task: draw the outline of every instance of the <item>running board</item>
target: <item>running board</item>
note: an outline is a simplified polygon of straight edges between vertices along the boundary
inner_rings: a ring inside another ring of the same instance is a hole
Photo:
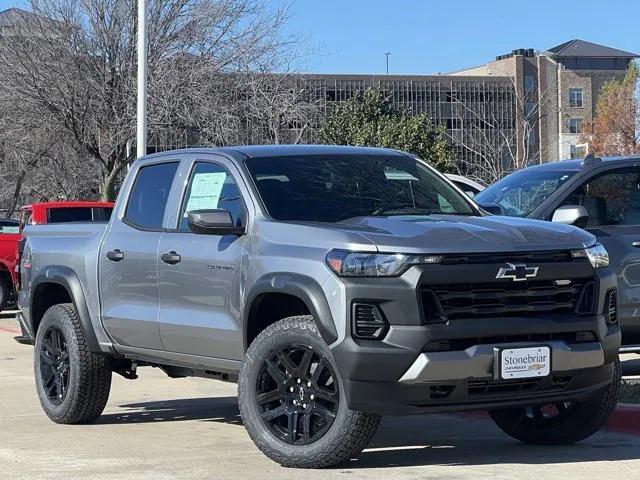
[[[625,345],[620,347],[619,352],[622,353],[640,353],[640,345]]]
[[[21,344],[28,345],[33,345],[34,343],[32,339],[30,337],[26,336],[15,336],[14,339],[16,342]]]

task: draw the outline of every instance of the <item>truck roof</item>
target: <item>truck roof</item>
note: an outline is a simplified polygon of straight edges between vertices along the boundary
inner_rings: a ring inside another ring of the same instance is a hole
[[[174,153],[182,151],[186,153],[223,153],[237,160],[243,160],[247,158],[256,158],[279,157],[306,155],[404,155],[406,153],[387,148],[354,146],[326,145],[290,145],[260,145],[201,148],[193,148],[178,150],[167,151],[142,157],[144,159],[150,159],[160,157],[169,153]]]
[[[581,159],[563,160],[546,163],[530,167],[530,169],[551,170],[581,171],[581,170],[594,168],[600,166],[604,163],[610,163],[634,161],[640,161],[640,157],[636,156],[611,156],[609,157],[589,157],[585,159]]]

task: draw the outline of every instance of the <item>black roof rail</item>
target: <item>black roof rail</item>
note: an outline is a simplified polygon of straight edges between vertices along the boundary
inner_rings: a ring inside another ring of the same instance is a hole
[[[589,153],[584,157],[583,162],[583,166],[589,166],[598,163],[602,162],[602,158],[598,157],[595,157],[593,154]]]

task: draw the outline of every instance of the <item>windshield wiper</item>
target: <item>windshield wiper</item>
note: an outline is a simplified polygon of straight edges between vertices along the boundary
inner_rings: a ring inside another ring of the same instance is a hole
[[[427,215],[443,213],[439,210],[425,207],[413,206],[402,203],[398,203],[396,204],[393,203],[385,205],[379,207],[370,214],[372,216],[393,214],[394,215]]]

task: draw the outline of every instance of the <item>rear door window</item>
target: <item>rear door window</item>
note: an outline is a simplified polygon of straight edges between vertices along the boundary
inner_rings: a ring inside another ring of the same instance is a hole
[[[124,219],[135,227],[154,230],[162,228],[166,204],[179,163],[173,162],[151,165],[140,168],[129,198]]]

